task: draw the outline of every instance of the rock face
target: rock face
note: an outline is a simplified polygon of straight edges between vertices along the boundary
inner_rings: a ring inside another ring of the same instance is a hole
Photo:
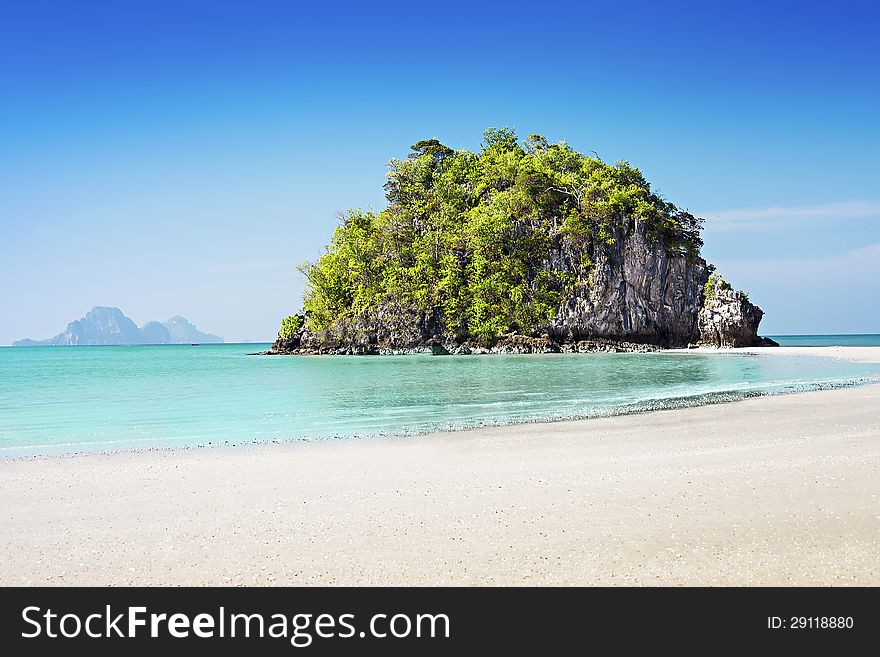
[[[14,342],[13,346],[46,346],[166,344],[213,342],[223,342],[223,338],[215,335],[200,332],[195,327],[182,317],[174,317],[164,323],[149,322],[140,328],[118,308],[96,306],[80,319],[69,323],[65,331],[48,340],[35,340],[27,339]]]
[[[697,345],[720,348],[762,346],[779,346],[776,342],[768,338],[762,338],[757,335],[758,326],[763,316],[763,310],[749,302],[748,297],[742,292],[735,291],[720,277],[714,275],[707,281],[704,291],[704,302],[697,318]]]
[[[702,301],[702,290],[708,277],[707,263],[700,257],[669,253],[663,245],[648,238],[644,224],[638,221],[630,235],[619,229],[612,245],[592,250],[593,269],[587,283],[577,286],[560,308],[548,331],[555,340],[567,342],[588,338],[598,338],[671,347],[686,346],[692,339]],[[550,266],[578,275],[578,260],[572,244],[562,240],[559,250],[551,254]]]
[[[712,274],[705,260],[695,255],[670,251],[661,243],[650,238],[641,222],[636,222],[633,231],[618,230],[611,245],[594,246],[588,255],[592,265],[587,273],[582,270],[583,255],[576,244],[560,236],[541,265],[546,270],[558,270],[585,280],[573,287],[548,325],[531,335],[508,334],[490,346],[443,337],[440,319],[416,308],[387,304],[368,316],[359,316],[332,335],[317,335],[303,329],[293,335],[278,338],[269,353],[364,354],[429,353],[440,354],[591,352],[596,351],[641,351],[690,346],[738,347],[771,344],[756,333],[764,311],[750,303],[744,294],[735,292],[719,277]]]

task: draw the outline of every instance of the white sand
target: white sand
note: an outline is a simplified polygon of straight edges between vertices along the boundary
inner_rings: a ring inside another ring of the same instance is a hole
[[[697,585],[880,584],[880,385],[861,388],[752,399],[736,403],[595,420],[486,429],[416,438],[91,455],[0,462],[0,584],[143,584],[400,584],[579,584]],[[880,348],[783,348],[772,353],[812,353],[880,363]]]

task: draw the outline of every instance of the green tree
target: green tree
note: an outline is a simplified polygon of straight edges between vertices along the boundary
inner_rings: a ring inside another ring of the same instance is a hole
[[[497,128],[495,127],[490,127],[483,133],[483,145],[485,150],[496,148],[507,151],[514,150],[519,148],[518,139],[513,129],[506,127]]]
[[[452,149],[444,145],[434,138],[424,140],[420,140],[410,148],[414,152],[410,157],[418,157],[422,155],[428,155],[436,160],[441,161],[445,158],[454,153]]]
[[[477,339],[489,344],[508,331],[537,332],[548,324],[573,285],[588,285],[595,250],[607,248],[641,222],[649,236],[671,252],[693,256],[699,252],[702,220],[677,208],[654,193],[641,171],[624,161],[611,165],[596,157],[582,155],[563,142],[550,144],[542,135],[530,135],[522,148],[511,128],[490,128],[485,132],[481,152],[455,151],[433,138],[416,142],[407,158],[390,160],[385,188],[389,206],[379,212],[350,211],[342,215],[325,253],[317,261],[300,266],[307,279],[304,307],[309,330],[335,333],[357,318],[396,308],[434,319],[449,337]],[[545,265],[547,255],[564,241],[573,263],[567,271]]]
[[[303,317],[299,315],[285,317],[282,321],[281,328],[279,332],[280,337],[287,339],[300,332],[303,327]]]

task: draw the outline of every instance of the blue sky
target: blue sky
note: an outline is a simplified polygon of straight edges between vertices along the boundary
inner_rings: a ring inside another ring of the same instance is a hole
[[[766,311],[762,333],[880,332],[880,124],[880,11],[868,3],[502,3],[297,3],[293,2],[53,3],[5,3],[0,12],[0,284],[3,298],[0,343],[55,334],[94,305],[117,305],[139,323],[182,314],[202,328],[232,340],[273,338],[280,317],[297,308],[303,285],[294,265],[320,254],[342,209],[383,205],[384,164],[419,139],[433,136],[456,148],[477,148],[486,126],[514,125],[521,137],[535,131],[614,161],[623,157],[636,164],[668,199],[707,218],[704,255]]]

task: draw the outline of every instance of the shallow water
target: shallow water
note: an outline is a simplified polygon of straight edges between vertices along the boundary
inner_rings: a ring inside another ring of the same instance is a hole
[[[788,392],[863,383],[880,375],[880,366],[813,357],[679,352],[674,353],[448,357],[418,356],[384,357],[275,357],[247,355],[268,344],[183,346],[37,347],[0,348],[0,457],[70,452],[320,438],[380,434],[416,434],[434,430],[599,416],[738,399],[755,394]]]
[[[783,346],[880,346],[880,334],[827,334],[823,335],[790,335],[770,336]]]

